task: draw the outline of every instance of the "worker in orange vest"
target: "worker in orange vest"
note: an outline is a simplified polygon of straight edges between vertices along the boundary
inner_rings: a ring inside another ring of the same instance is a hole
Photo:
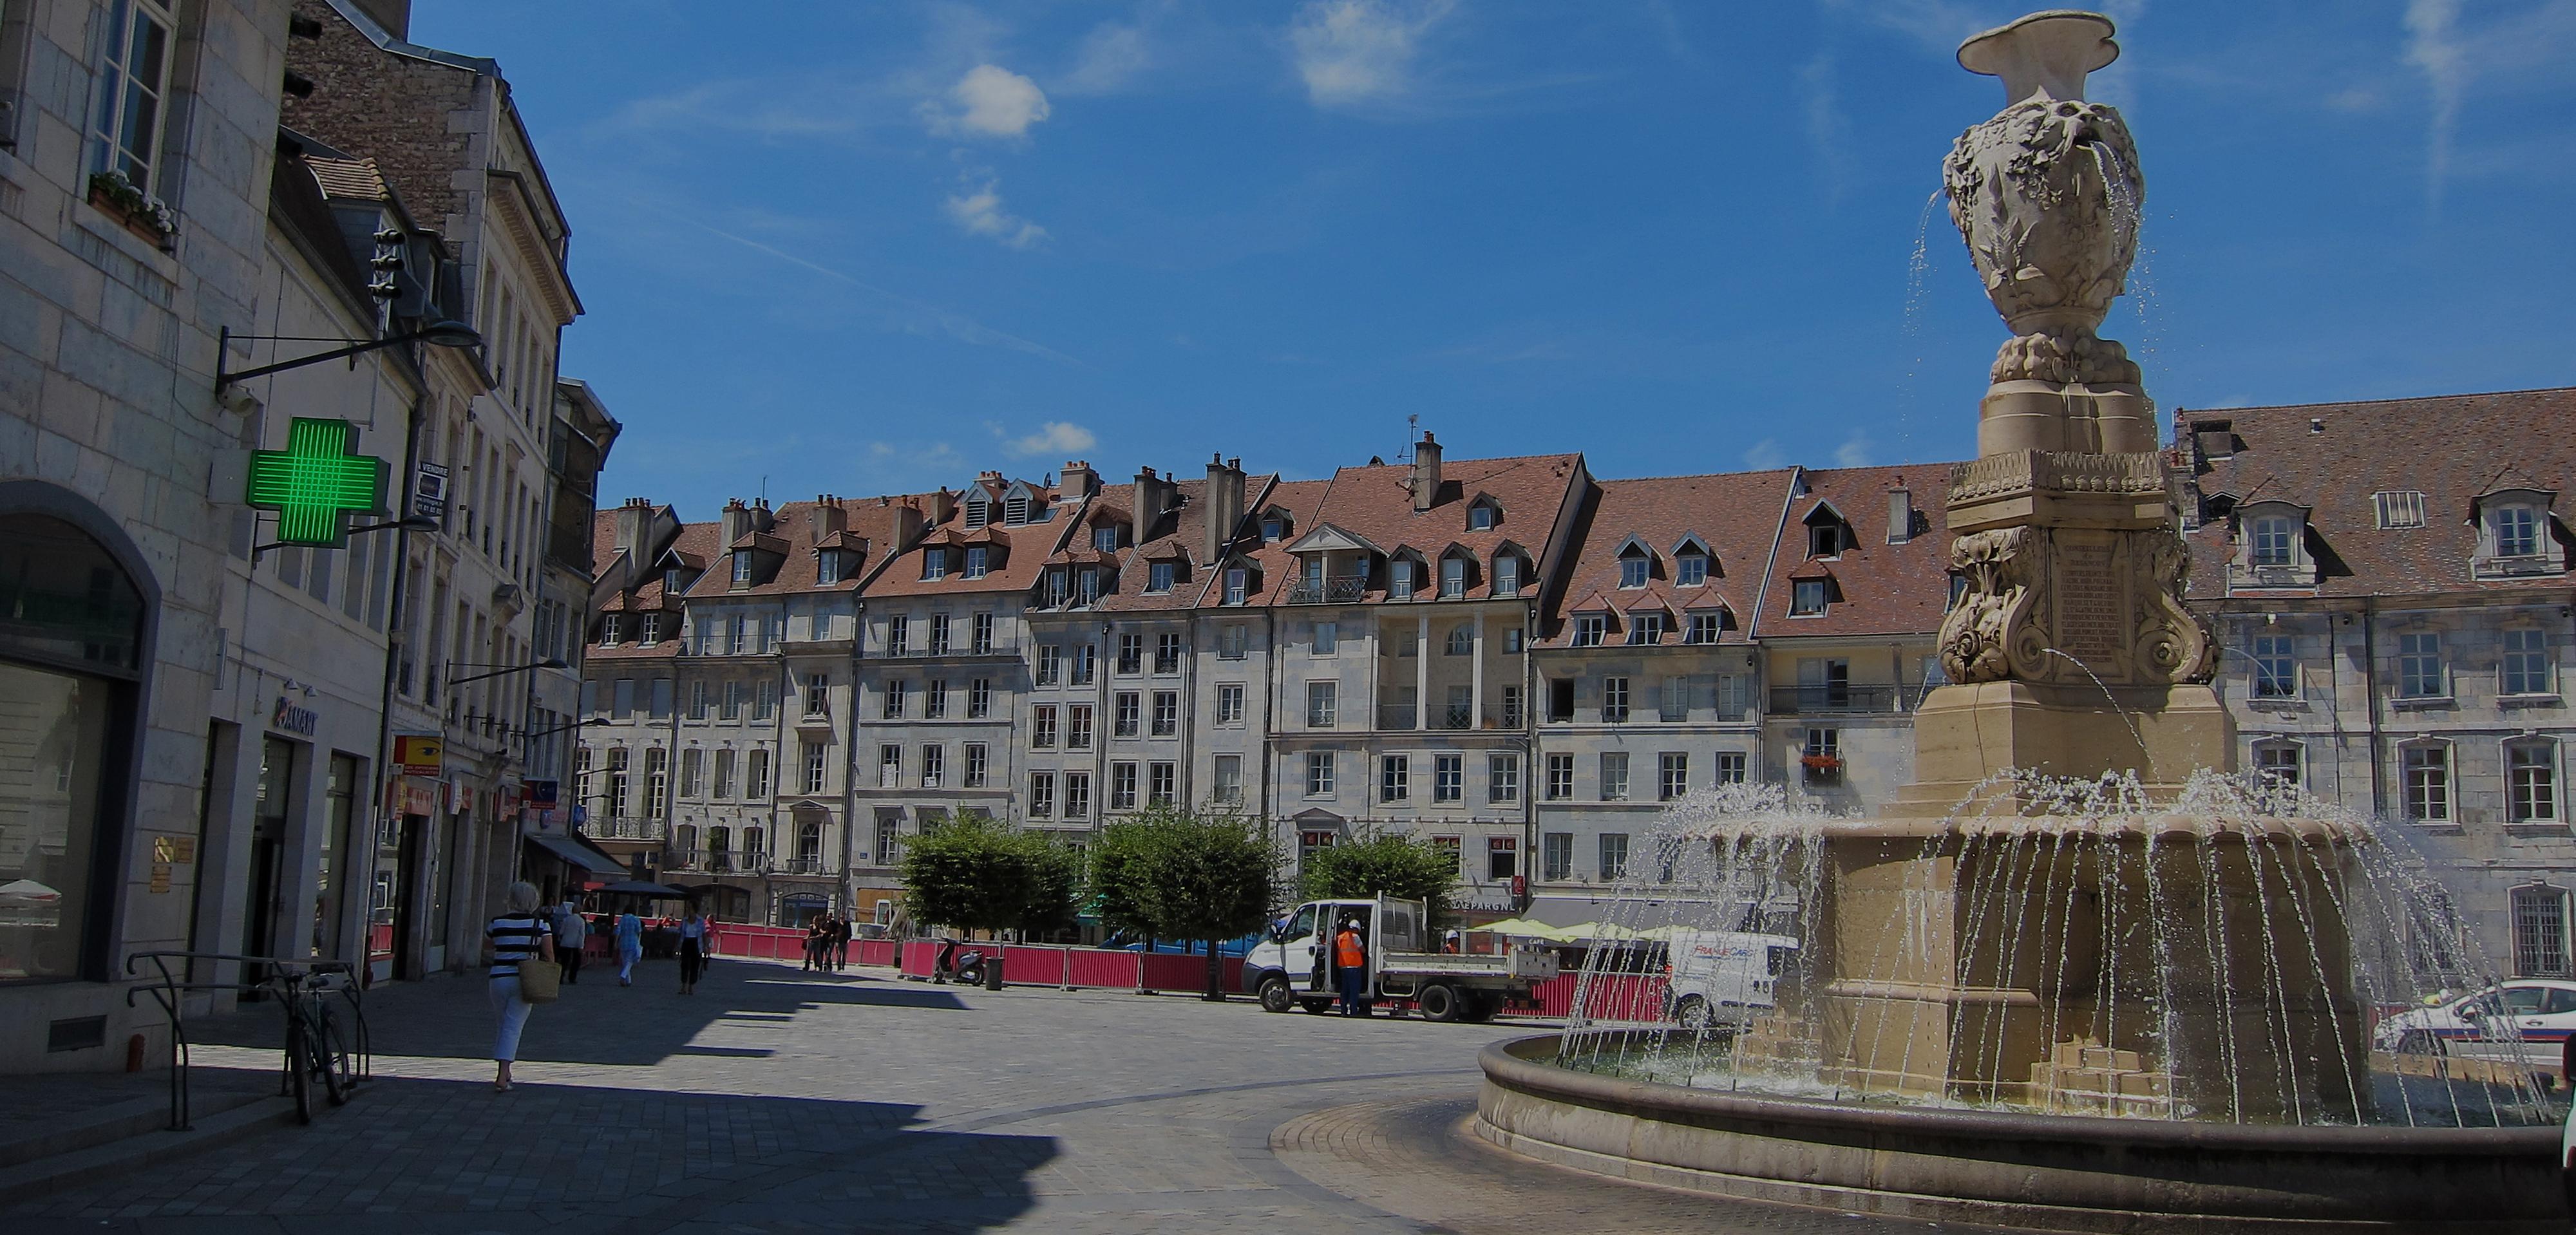
[[[1336,973],[1340,995],[1339,1006],[1344,1016],[1369,1016],[1368,981],[1366,962],[1366,946],[1356,918],[1345,919],[1334,941]]]

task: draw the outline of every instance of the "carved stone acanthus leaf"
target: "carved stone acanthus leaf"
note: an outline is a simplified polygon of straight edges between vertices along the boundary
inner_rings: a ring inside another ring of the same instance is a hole
[[[1967,584],[1959,602],[1945,616],[1939,638],[1939,653],[1949,680],[1962,683],[1996,681],[2015,676],[2014,653],[2009,636],[2017,623],[2027,625],[2028,610],[2041,599],[2029,549],[2038,538],[2028,527],[2014,527],[1960,536],[1952,546],[1952,565]]]
[[[2208,627],[2182,604],[2190,564],[2187,544],[2169,528],[2138,535],[2137,545],[2145,559],[2145,572],[2152,584],[2143,591],[2134,642],[2134,658],[2141,677],[2168,683],[2205,683],[2214,677],[2215,645]]]
[[[2017,336],[2000,349],[1992,371],[1994,382],[2027,379],[2056,383],[2135,385],[2139,371],[2118,344],[2099,339],[2097,331],[2134,258],[2144,185],[2132,139],[2116,109],[2099,103],[2041,96],[2015,104],[1959,136],[1943,167],[1950,212],[1992,302]]]

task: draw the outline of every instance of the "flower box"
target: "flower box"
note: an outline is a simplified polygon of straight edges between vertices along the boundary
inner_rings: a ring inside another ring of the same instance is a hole
[[[89,179],[87,199],[89,205],[116,220],[139,239],[164,252],[173,251],[176,228],[175,218],[167,206],[135,186],[120,171],[94,173]]]
[[[1810,772],[1819,773],[1829,773],[1838,772],[1843,766],[1842,761],[1838,756],[1827,754],[1806,754],[1801,756],[1801,765]]]

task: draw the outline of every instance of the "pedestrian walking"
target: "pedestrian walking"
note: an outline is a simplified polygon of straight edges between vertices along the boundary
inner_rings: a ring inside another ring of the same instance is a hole
[[[555,931],[558,957],[563,967],[561,981],[565,984],[577,984],[588,936],[588,926],[572,900],[567,899],[558,911]]]
[[[1335,960],[1339,991],[1339,1008],[1344,1016],[1365,1016],[1369,1014],[1367,997],[1368,979],[1366,960],[1366,943],[1356,918],[1345,920],[1335,939]]]
[[[705,966],[709,939],[710,922],[707,914],[692,906],[683,913],[678,927],[679,939],[678,943],[681,983],[679,993],[684,995],[693,994],[695,985]]]
[[[506,912],[489,920],[484,947],[489,960],[488,998],[499,1020],[493,1054],[497,1065],[494,1092],[508,1092],[513,1088],[511,1070],[532,1005],[521,996],[519,965],[530,958],[552,961],[557,954],[550,927],[538,910],[539,892],[533,885],[523,881],[510,884],[505,895]]]
[[[848,963],[849,950],[853,934],[853,925],[846,915],[834,915],[831,919],[831,943],[834,951],[833,966],[835,971],[846,970]]]
[[[630,911],[619,914],[614,920],[613,941],[619,965],[618,977],[621,987],[632,987],[632,969],[643,955],[643,925],[639,916]]]

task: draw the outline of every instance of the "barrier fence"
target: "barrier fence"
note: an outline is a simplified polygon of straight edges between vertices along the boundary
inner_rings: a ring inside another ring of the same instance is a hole
[[[1197,993],[1205,988],[1205,956],[1063,946],[965,941],[958,947],[1000,957],[1006,983],[1077,989],[1114,989]],[[1656,1021],[1665,1018],[1666,979],[1660,974],[1600,975],[1588,995],[1586,1013],[1593,1020]],[[718,923],[714,930],[714,954],[719,956],[784,960],[802,959],[805,934],[801,929]],[[850,946],[851,964],[894,969],[907,976],[930,977],[940,945],[935,940],[854,940]],[[1534,986],[1527,999],[1513,1001],[1511,1011],[1550,1018],[1564,1018],[1572,1012],[1581,975],[1569,972]],[[1219,960],[1223,990],[1241,994],[1242,959],[1229,957]]]

